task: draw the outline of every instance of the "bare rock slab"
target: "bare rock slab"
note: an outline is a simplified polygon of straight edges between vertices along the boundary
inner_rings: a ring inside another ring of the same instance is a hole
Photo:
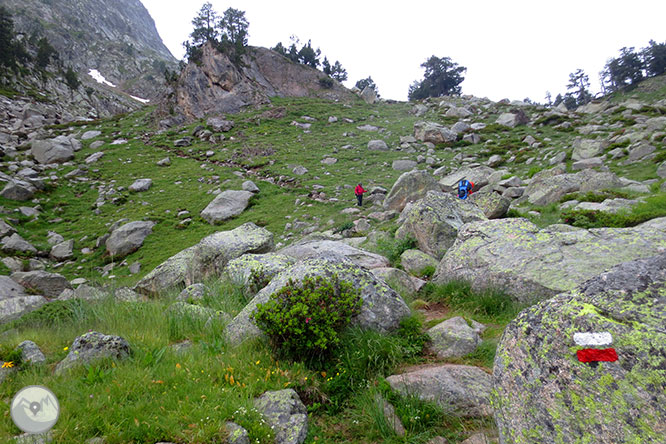
[[[250,191],[226,190],[215,197],[215,198],[201,213],[202,218],[211,224],[215,224],[239,215],[248,207],[249,201],[254,194]]]
[[[307,435],[308,427],[307,409],[300,399],[297,393],[292,389],[286,389],[284,390],[266,392],[254,401],[255,407],[260,411],[267,422],[275,432],[275,444],[300,444],[304,442]]]
[[[476,367],[446,364],[438,366],[422,368],[406,373],[389,376],[387,379],[392,389],[397,391],[404,395],[415,395],[423,400],[435,402],[448,412],[461,417],[470,417],[487,416],[493,414],[489,399],[492,386],[491,375]]]

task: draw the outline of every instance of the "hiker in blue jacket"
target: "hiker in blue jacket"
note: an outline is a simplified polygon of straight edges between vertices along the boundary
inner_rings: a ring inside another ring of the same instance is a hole
[[[474,183],[470,181],[466,180],[466,178],[462,178],[459,182],[458,187],[458,197],[463,200],[467,199],[467,198],[471,193],[472,195],[472,190],[474,186]]]

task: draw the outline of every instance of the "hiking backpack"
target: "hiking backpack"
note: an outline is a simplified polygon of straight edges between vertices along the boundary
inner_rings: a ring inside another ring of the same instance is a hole
[[[458,197],[462,199],[466,199],[470,186],[469,180],[463,179],[459,182],[458,189]]]

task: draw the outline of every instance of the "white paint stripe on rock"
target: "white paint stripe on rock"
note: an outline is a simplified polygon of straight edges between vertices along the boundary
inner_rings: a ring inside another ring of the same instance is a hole
[[[577,345],[582,346],[601,346],[608,345],[612,344],[613,340],[611,334],[607,332],[586,332],[582,333],[574,333],[574,341]]]

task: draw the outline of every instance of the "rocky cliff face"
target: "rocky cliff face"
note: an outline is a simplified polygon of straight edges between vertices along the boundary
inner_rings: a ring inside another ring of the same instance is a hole
[[[152,18],[139,0],[0,0],[0,5],[5,6],[12,14],[16,31],[24,33],[27,37],[32,35],[45,36],[58,52],[62,61],[78,72],[81,80],[94,81],[88,74],[89,70],[96,69],[119,90],[146,99],[156,99],[164,90],[164,68],[175,69],[176,61],[161,41]]]
[[[330,80],[325,74],[315,69],[294,63],[277,53],[266,48],[249,47],[240,67],[233,64],[227,56],[210,45],[203,47],[203,53],[199,64],[190,63],[181,74],[174,96],[178,110],[190,118],[199,118],[208,114],[237,112],[244,107],[268,102],[270,97],[278,96],[303,97],[319,97],[335,100],[347,100],[353,97],[351,92],[335,81],[325,87],[325,82]]]

